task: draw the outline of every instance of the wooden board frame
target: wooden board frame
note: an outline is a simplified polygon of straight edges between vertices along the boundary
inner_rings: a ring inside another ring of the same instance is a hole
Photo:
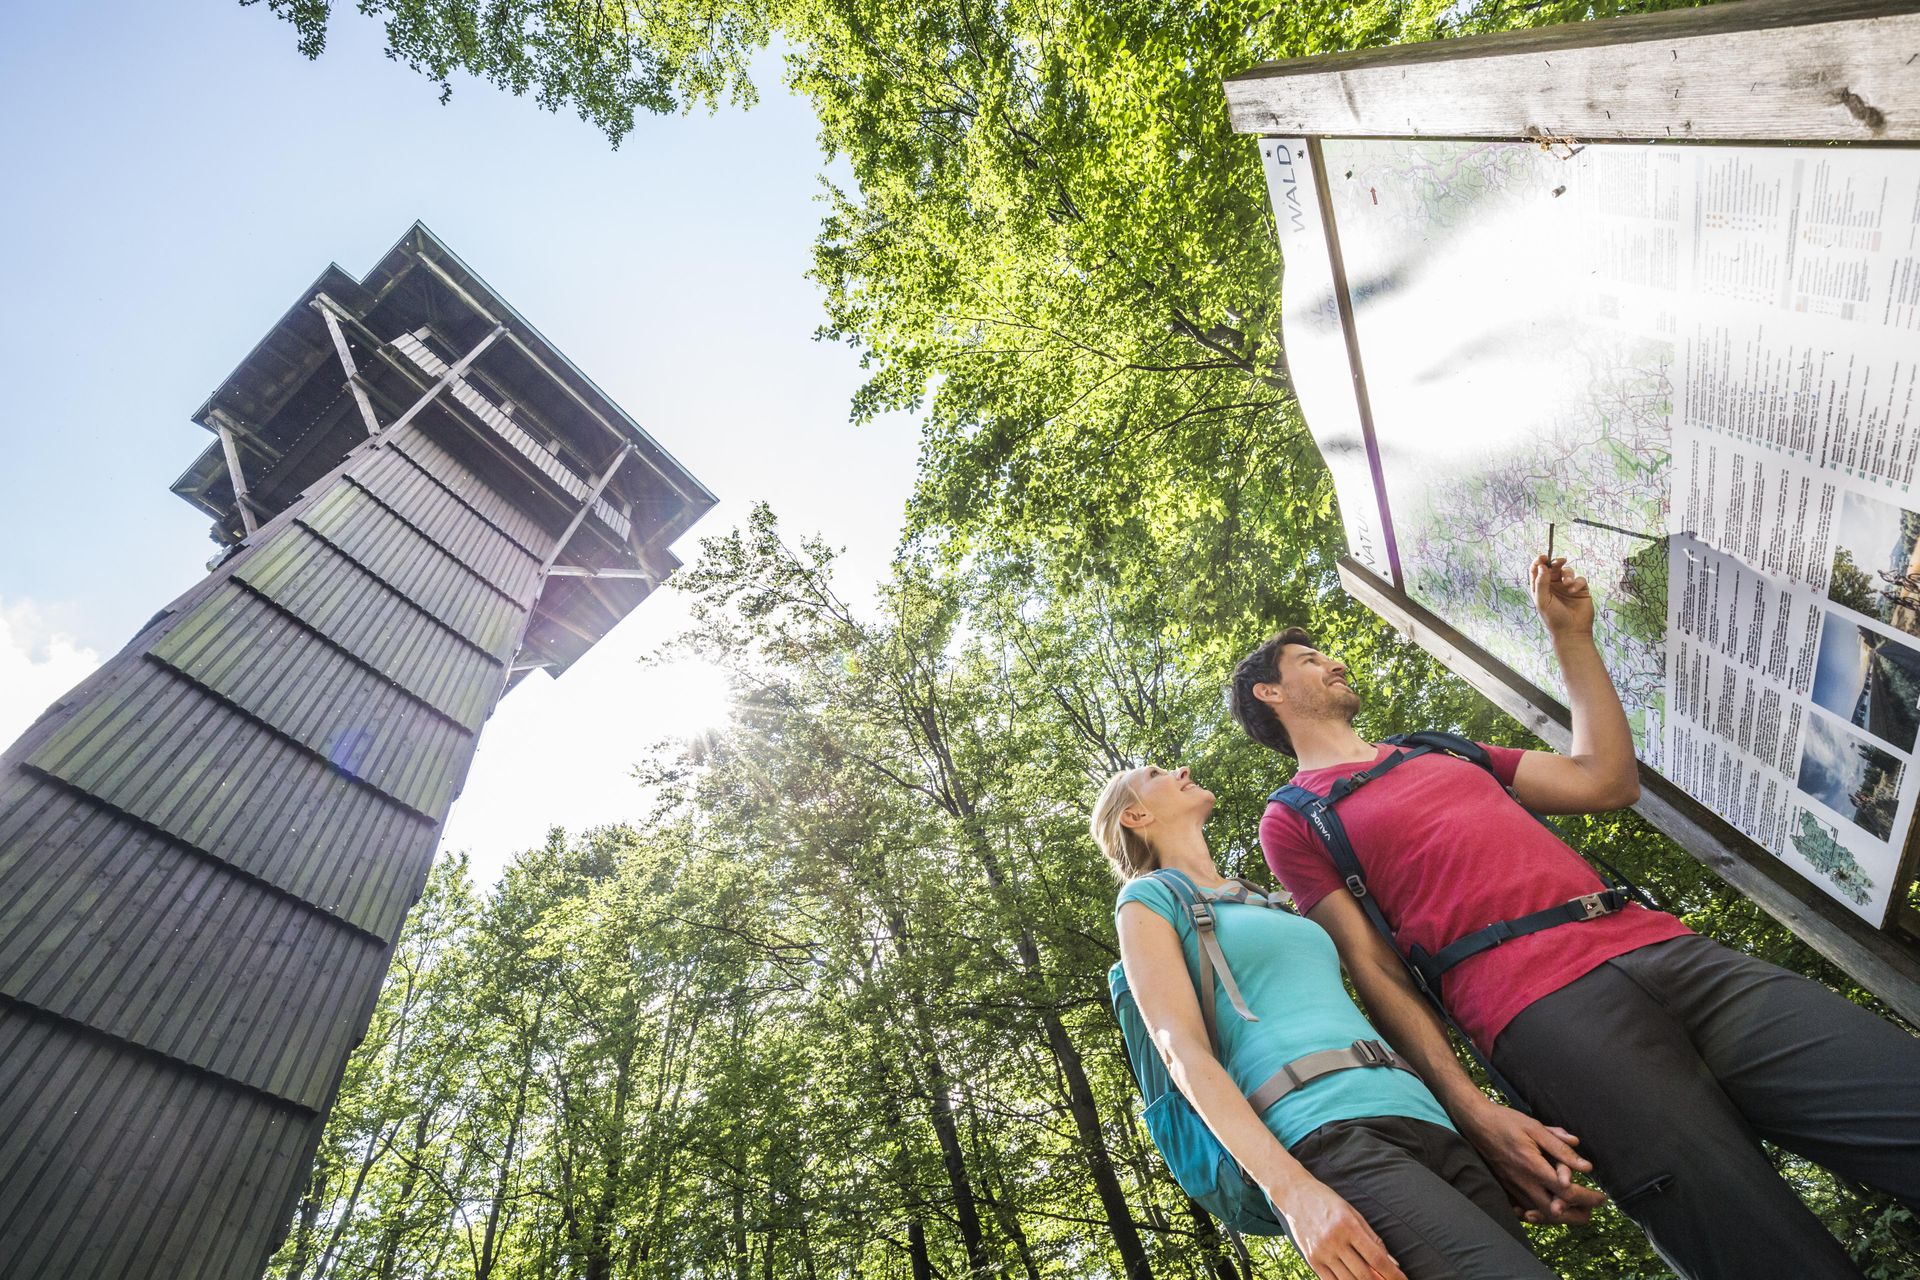
[[[1503,139],[1575,146],[1591,142],[1910,145],[1920,141],[1920,0],[1845,0],[1808,6],[1804,0],[1736,0],[1692,9],[1265,63],[1224,82],[1235,131],[1308,140],[1339,291],[1362,428],[1370,442],[1374,428],[1318,149],[1327,137]],[[1662,776],[1642,765],[1640,814],[1908,1020],[1920,1026],[1920,911],[1907,904],[1908,889],[1920,868],[1920,822],[1909,829],[1884,925],[1875,929]],[[1557,750],[1569,749],[1569,711],[1367,566],[1343,556],[1338,571],[1348,591]]]
[[[1920,137],[1920,0],[1846,0],[1816,5],[1799,0],[1742,0],[1692,9],[1295,59],[1261,65],[1224,81],[1234,130],[1276,136],[1357,136],[1664,141],[1668,140],[1910,142]]]

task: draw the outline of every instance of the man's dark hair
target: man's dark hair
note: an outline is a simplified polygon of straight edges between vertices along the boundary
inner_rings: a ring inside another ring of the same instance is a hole
[[[1279,661],[1284,648],[1289,645],[1317,647],[1311,635],[1300,627],[1288,627],[1259,646],[1240,661],[1233,671],[1228,690],[1229,710],[1234,719],[1253,740],[1284,755],[1295,757],[1295,751],[1289,735],[1274,709],[1254,696],[1254,686],[1261,683],[1280,683]]]

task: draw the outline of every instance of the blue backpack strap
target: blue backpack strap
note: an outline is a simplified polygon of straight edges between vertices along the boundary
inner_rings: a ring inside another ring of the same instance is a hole
[[[1237,1014],[1246,1021],[1259,1021],[1247,1005],[1234,979],[1217,937],[1215,907],[1184,873],[1168,868],[1161,868],[1149,873],[1156,880],[1172,889],[1183,904],[1195,929],[1199,973],[1195,975],[1196,993],[1215,1058],[1222,1058],[1222,1048],[1213,1001],[1213,984],[1217,976]]]

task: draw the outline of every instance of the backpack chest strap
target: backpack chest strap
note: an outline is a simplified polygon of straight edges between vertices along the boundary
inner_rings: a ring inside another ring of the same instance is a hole
[[[1320,1051],[1292,1060],[1247,1096],[1255,1114],[1262,1114],[1282,1098],[1316,1080],[1346,1070],[1368,1068],[1398,1069],[1417,1076],[1414,1068],[1383,1041],[1367,1039],[1353,1041],[1351,1046]]]
[[[1410,961],[1436,991],[1444,973],[1466,960],[1515,938],[1526,936],[1565,924],[1588,921],[1621,911],[1633,898],[1626,889],[1616,886],[1603,891],[1581,895],[1562,904],[1508,920],[1499,921],[1454,941],[1435,953],[1429,954],[1416,945],[1410,948]]]

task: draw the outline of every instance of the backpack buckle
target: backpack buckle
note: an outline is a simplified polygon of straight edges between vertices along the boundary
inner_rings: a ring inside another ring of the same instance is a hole
[[[1390,1056],[1377,1041],[1361,1039],[1353,1042],[1352,1050],[1360,1059],[1360,1066],[1367,1067],[1390,1066],[1391,1062]]]
[[[1368,890],[1360,876],[1356,874],[1346,877],[1345,882],[1347,888],[1356,899],[1365,898],[1368,894]]]
[[[1214,911],[1210,904],[1203,901],[1193,903],[1191,910],[1191,917],[1197,928],[1204,930],[1210,930],[1214,928],[1215,922]]]
[[[1607,900],[1609,896],[1607,892],[1595,892],[1575,898],[1568,904],[1580,908],[1584,913],[1581,920],[1591,920],[1610,914],[1617,909]]]

